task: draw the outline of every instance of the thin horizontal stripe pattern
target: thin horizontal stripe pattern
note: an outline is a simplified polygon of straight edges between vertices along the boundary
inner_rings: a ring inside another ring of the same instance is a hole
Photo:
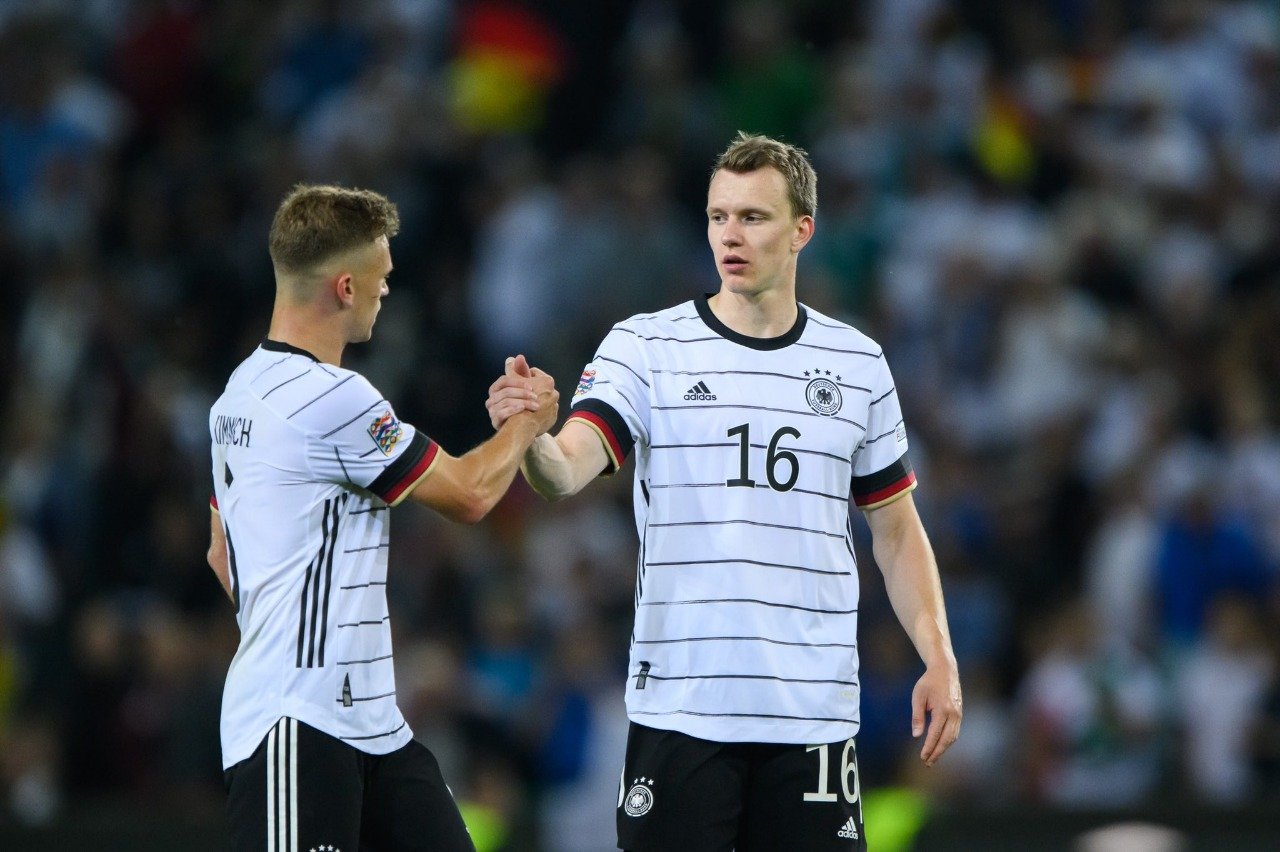
[[[838,610],[810,607],[800,605],[749,598],[730,598],[726,599],[705,599],[670,601],[643,601],[640,606],[674,606],[720,604],[749,604],[777,608],[790,609],[832,615],[847,615],[856,613],[858,609]]]
[[[649,320],[661,319],[667,322],[678,322],[698,318],[698,313],[689,314],[673,317],[667,317],[663,311],[662,313],[658,313],[634,315],[628,321]],[[616,324],[612,327],[617,330],[620,326]]]
[[[741,524],[767,528],[787,530],[836,538],[844,539],[844,533],[836,533],[810,528],[742,519],[724,519],[720,520],[694,521],[663,522],[649,525],[654,528],[696,526],[715,526],[733,524]]]
[[[897,430],[897,427],[902,425],[904,421],[900,420],[893,428],[871,438],[868,438],[864,443],[868,446],[875,443],[884,438],[895,434]]]
[[[730,635],[726,636],[702,636],[665,639],[634,639],[635,644],[648,645],[677,644],[699,642],[724,641],[740,641],[761,642],[783,646],[813,648],[826,648],[855,649],[857,644],[831,643],[816,643],[788,641],[759,636]]]
[[[344,549],[342,552],[346,554],[384,549],[389,547],[389,542],[385,542],[378,544],[354,548]]]
[[[656,562],[647,563],[649,567],[672,567],[729,564],[742,564],[834,576],[849,576],[851,572],[843,570],[827,570],[787,564],[746,559],[725,558],[721,559],[695,560]]]
[[[368,696],[351,696],[349,700],[354,703],[375,701],[396,696],[396,691],[391,691],[383,694]],[[340,704],[344,703],[344,699],[340,698],[335,700]],[[345,737],[343,739],[350,739]]]
[[[698,413],[710,409],[755,410],[787,414],[805,417],[819,417],[830,420],[835,420],[848,423],[865,432],[867,428],[853,420],[835,415],[824,416],[813,410],[799,410],[747,404],[734,404],[700,403],[695,402],[687,405],[654,405],[650,407],[656,411],[684,411]]]
[[[630,715],[657,716],[684,715],[702,717],[725,718],[749,718],[802,721],[809,722],[848,722],[848,719],[836,717],[816,717],[780,714],[755,713],[715,712],[705,712],[686,710],[653,711],[639,710],[629,710]]]
[[[684,483],[652,484],[647,487],[655,489],[668,489],[723,488],[730,487],[727,482],[714,482],[712,483]],[[821,497],[838,501],[848,501],[848,495],[834,495],[803,488],[793,487],[789,492]],[[755,488],[770,491],[774,490],[770,486],[764,483],[756,483]]]
[[[635,443],[637,474],[634,491],[638,539],[635,615],[626,698],[633,719],[641,723],[671,716],[662,726],[702,738],[723,741],[825,742],[852,737],[858,730],[858,579],[849,526],[853,494],[878,490],[856,473],[885,466],[893,441],[865,444],[901,416],[884,354],[875,342],[852,327],[799,306],[791,331],[773,338],[747,338],[724,325],[703,299],[693,301],[699,319],[673,322],[692,313],[688,303],[641,320],[627,320],[607,336],[593,360],[598,385],[578,398],[607,404],[623,415]],[[733,345],[698,346],[720,339]]]
[[[406,727],[406,723],[402,723],[398,726],[391,730],[380,733],[362,736],[341,736],[340,739],[347,741],[360,741],[376,739],[394,735],[398,733]]]
[[[390,616],[388,615],[380,619],[374,620],[364,620],[337,624],[337,628],[346,628],[366,626],[381,626],[389,620]]]
[[[643,335],[636,331],[618,325],[617,330],[634,336],[641,340],[649,342],[657,341],[682,344],[697,343],[711,341],[719,341],[725,339],[717,335],[711,335],[703,337],[691,338],[683,338],[659,336],[653,336]]]
[[[410,423],[389,456],[374,455],[362,461],[358,455],[375,446],[367,427],[388,405],[386,398],[358,373],[319,363],[302,352],[257,349],[241,364],[210,411],[210,420],[237,416],[252,424],[252,440],[211,447],[214,491],[222,514],[214,517],[229,528],[239,578],[232,585],[244,604],[237,616],[243,641],[228,673],[224,701],[242,721],[222,737],[224,768],[251,757],[281,717],[282,707],[310,719],[327,736],[372,737],[370,744],[350,743],[373,753],[397,747],[410,738],[393,698],[375,698],[395,691],[391,628],[385,592],[388,507],[366,487],[407,449],[418,432]],[[280,785],[272,806],[277,849],[289,835],[289,764],[294,744],[291,728],[276,728],[275,779]],[[343,675],[350,672],[356,696],[367,700],[345,707],[332,703],[342,695]],[[269,607],[274,589],[285,596]],[[336,587],[357,584],[364,587],[342,591]],[[223,471],[235,468],[234,482]]]
[[[704,448],[739,447],[738,442],[712,442],[706,443],[654,444],[650,446],[651,450],[694,449]],[[847,464],[851,464],[850,460],[834,454],[810,449],[787,447],[789,451],[798,453],[821,456]],[[767,450],[766,444],[752,442],[749,446],[755,449]]]
[[[877,360],[883,357],[881,353],[853,350],[798,342],[792,345],[805,348],[831,352],[846,355],[862,356],[872,358]]]
[[[369,659],[340,661],[335,665],[344,666],[351,666],[366,665],[386,660],[392,659],[392,654],[388,653],[381,656],[375,657]]]
[[[896,392],[896,388],[891,388],[880,396],[869,403],[869,406],[874,406],[882,402]]]
[[[807,383],[812,380],[811,376],[787,374],[767,371],[745,370],[677,370],[655,369],[650,372],[656,375],[690,376],[715,375],[772,377]],[[833,380],[833,384],[845,389],[871,393],[870,389],[862,386],[846,384],[842,382]]]
[[[737,680],[761,680],[790,683],[813,684],[830,684],[854,687],[858,686],[857,681],[850,681],[831,679],[794,678],[770,675],[742,674],[671,675],[657,675],[650,672],[646,677],[652,680],[661,681],[710,680],[724,679]]]

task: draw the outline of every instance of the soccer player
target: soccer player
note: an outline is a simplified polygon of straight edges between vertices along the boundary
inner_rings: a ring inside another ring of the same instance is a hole
[[[718,293],[616,324],[580,377],[571,414],[558,434],[538,437],[521,463],[528,482],[550,500],[574,494],[602,473],[611,474],[636,449],[634,504],[640,543],[626,700],[631,726],[617,810],[618,847],[628,850],[844,850],[865,848],[854,740],[859,728],[858,587],[849,506],[850,498],[866,516],[892,605],[927,667],[912,693],[911,724],[926,765],[938,760],[959,735],[962,696],[936,563],[910,493],[916,485],[894,383],[881,348],[861,332],[796,302],[797,257],[815,232],[816,176],[802,149],[765,137],[740,134],[716,162],[708,190],[707,234],[722,282]],[[487,404],[495,427],[523,406],[522,383],[539,375],[517,356],[492,388]]]
[[[209,561],[235,607],[242,638],[226,678],[220,731],[234,850],[301,852],[308,850],[474,850],[473,845],[432,753],[414,739],[396,704],[386,584],[390,509],[409,497],[454,520],[473,524],[505,494],[531,441],[555,423],[558,399],[550,378],[540,373],[512,393],[525,403],[489,441],[455,459],[419,430],[397,418],[392,406],[363,376],[340,366],[345,345],[370,339],[392,267],[388,240],[398,232],[398,210],[377,193],[329,186],[298,186],[281,202],[270,229],[270,251],[277,283],[274,310],[267,338],[237,367],[210,413],[214,490]]]

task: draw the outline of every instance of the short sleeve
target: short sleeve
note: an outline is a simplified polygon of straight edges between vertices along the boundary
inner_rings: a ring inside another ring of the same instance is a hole
[[[362,376],[353,376],[307,413],[305,426],[310,436],[308,455],[313,474],[323,479],[368,490],[389,505],[397,505],[430,471],[439,453],[439,446],[412,425],[399,420],[389,402]]]
[[[866,433],[854,456],[851,494],[856,504],[863,509],[872,509],[886,504],[912,490],[916,485],[916,477],[907,454],[908,446],[905,427],[894,382],[883,354],[878,360],[868,408]]]
[[[650,381],[642,342],[637,334],[624,326],[616,326],[604,339],[592,360],[586,365],[575,390],[569,420],[578,420],[596,431],[606,449],[610,466],[602,473],[612,473],[622,466],[637,441],[646,442],[649,430]]]

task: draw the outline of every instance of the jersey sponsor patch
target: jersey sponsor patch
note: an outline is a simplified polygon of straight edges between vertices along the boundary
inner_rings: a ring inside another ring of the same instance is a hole
[[[368,432],[379,450],[385,455],[390,455],[396,444],[403,434],[402,426],[389,409],[369,424]]]
[[[591,390],[594,384],[596,376],[596,371],[592,369],[585,369],[581,375],[576,389],[574,395],[575,397],[586,393]]]

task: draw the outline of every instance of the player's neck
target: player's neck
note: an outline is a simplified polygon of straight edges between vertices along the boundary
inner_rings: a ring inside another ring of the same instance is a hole
[[[759,294],[744,294],[732,292],[724,287],[709,299],[708,303],[714,315],[730,329],[746,336],[765,339],[779,337],[790,331],[796,323],[798,310],[793,287],[774,290]]]
[[[312,306],[283,304],[278,300],[274,308],[268,335],[269,339],[285,343],[309,352],[321,362],[341,367],[341,359],[345,346],[345,340],[342,331],[336,323],[324,317],[313,316]]]

